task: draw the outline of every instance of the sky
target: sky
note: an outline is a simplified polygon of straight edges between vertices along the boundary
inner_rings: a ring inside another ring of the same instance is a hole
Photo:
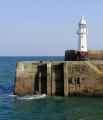
[[[66,49],[77,49],[78,47],[78,34],[77,36],[78,23],[82,15],[86,17],[88,29],[88,49],[91,50],[99,50],[103,49],[103,0],[0,0],[0,56],[63,56]]]

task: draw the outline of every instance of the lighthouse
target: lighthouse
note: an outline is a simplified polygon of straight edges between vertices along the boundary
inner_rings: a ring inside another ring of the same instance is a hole
[[[78,26],[78,32],[77,33],[79,38],[78,45],[78,50],[80,55],[79,56],[80,60],[87,60],[88,59],[88,55],[87,44],[87,24],[85,19],[84,16],[81,16]]]
[[[77,33],[79,41],[78,39],[78,49],[76,50],[66,50],[65,53],[65,61],[84,61],[88,60],[88,56],[87,41],[87,24],[85,19],[84,16],[81,16],[80,20],[78,24],[78,29]]]
[[[78,32],[77,32],[79,39],[78,51],[83,52],[87,52],[87,26],[86,21],[84,17],[85,16],[81,16],[81,18],[78,25]]]

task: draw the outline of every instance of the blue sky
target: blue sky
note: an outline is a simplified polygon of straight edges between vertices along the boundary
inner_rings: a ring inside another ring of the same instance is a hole
[[[18,56],[27,55],[31,56],[31,55],[35,56],[52,55],[64,55],[64,50],[69,49],[77,49],[78,45],[78,37],[76,33],[78,26],[78,22],[80,18],[81,14],[85,16],[87,20],[88,30],[88,49],[103,49],[103,0],[0,0],[0,56]]]

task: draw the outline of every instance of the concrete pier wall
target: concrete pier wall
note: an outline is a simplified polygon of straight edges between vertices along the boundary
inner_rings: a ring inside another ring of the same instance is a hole
[[[16,70],[16,74],[15,89],[14,94],[16,94],[20,96],[29,94],[31,95],[35,93],[35,90],[39,91],[38,90],[38,79],[39,81],[38,77],[39,73],[38,72],[38,68],[39,62],[32,63],[28,62],[24,63],[26,62],[20,62],[18,63],[17,64]]]
[[[16,72],[15,89],[14,94],[16,94],[20,96],[37,94],[37,93],[41,94],[45,93],[49,96],[62,96],[81,95],[96,95],[103,96],[103,61],[64,61],[58,62],[54,61],[50,62],[51,61],[45,62],[47,61],[39,62],[33,62],[29,61],[31,62],[18,62],[17,65]]]

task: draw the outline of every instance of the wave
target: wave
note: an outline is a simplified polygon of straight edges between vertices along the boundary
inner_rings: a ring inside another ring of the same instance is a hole
[[[2,95],[6,93],[12,93],[14,89],[14,85],[9,85],[9,87],[7,87],[3,85],[0,84],[0,95]]]
[[[16,95],[12,94],[7,95],[10,97],[16,97]]]
[[[16,96],[17,99],[20,100],[30,100],[37,99],[41,99],[46,98],[46,94],[43,94],[39,95],[35,95],[29,96],[29,95],[21,97],[20,96]]]

